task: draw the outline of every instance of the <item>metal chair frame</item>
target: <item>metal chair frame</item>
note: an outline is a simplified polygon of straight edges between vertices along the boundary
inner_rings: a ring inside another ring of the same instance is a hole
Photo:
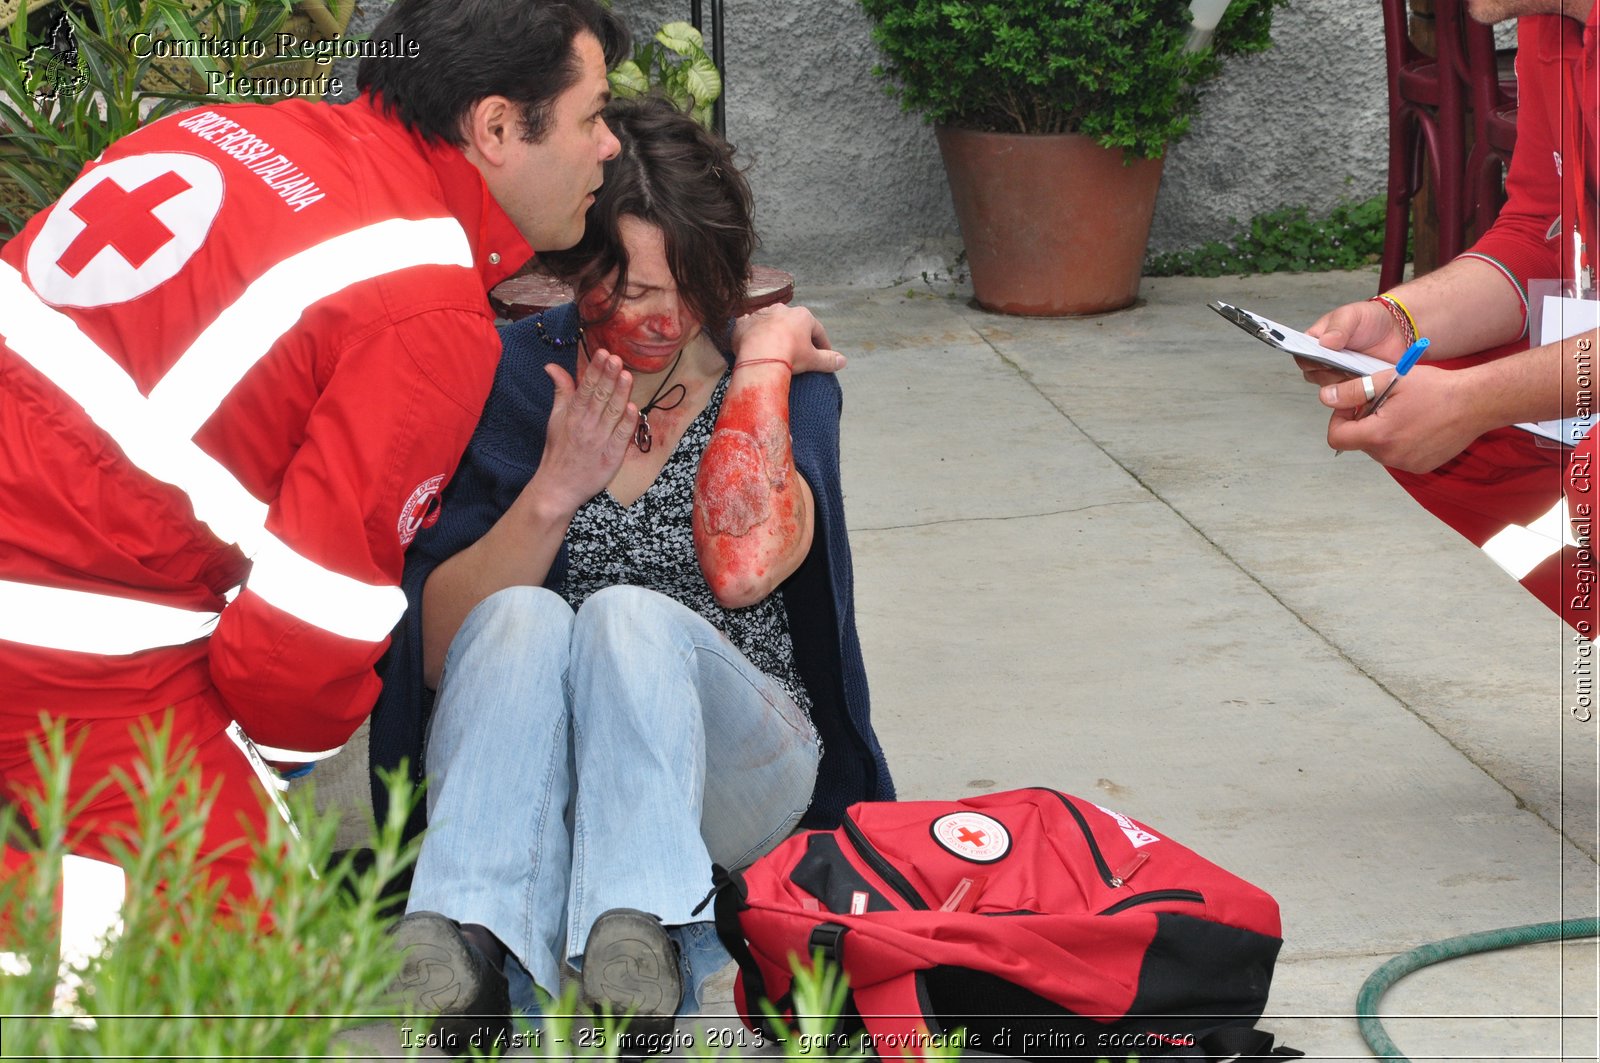
[[[1424,161],[1432,174],[1440,263],[1448,261],[1465,249],[1469,226],[1481,225],[1489,198],[1482,193],[1487,181],[1478,177],[1489,165],[1483,159],[1491,144],[1485,128],[1505,99],[1499,84],[1492,29],[1467,18],[1462,0],[1434,0],[1436,57],[1428,57],[1410,40],[1407,0],[1382,0],[1389,95],[1389,157],[1385,238],[1380,271],[1380,292],[1401,282],[1415,199],[1422,186]],[[1469,123],[1475,135],[1472,156],[1467,153]]]
[[[723,92],[713,105],[713,127],[719,136],[726,136],[724,103],[727,93],[727,80],[724,55],[724,28],[722,0],[709,0],[711,19],[711,48],[710,53],[723,84]],[[704,33],[703,0],[691,0],[691,24]]]

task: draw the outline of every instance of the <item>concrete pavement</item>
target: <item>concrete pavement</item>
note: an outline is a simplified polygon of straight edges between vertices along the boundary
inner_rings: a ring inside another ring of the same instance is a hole
[[[1286,939],[1263,1026],[1316,1060],[1371,1059],[1352,1017],[1359,984],[1391,955],[1452,935],[1596,913],[1596,725],[1573,719],[1573,648],[1561,623],[1475,549],[1425,513],[1363,455],[1334,458],[1324,443],[1326,415],[1289,361],[1204,308],[1217,297],[1301,326],[1329,307],[1373,294],[1375,272],[1325,275],[1146,280],[1137,308],[1088,320],[1028,320],[976,311],[961,290],[813,288],[799,291],[846,354],[843,476],[856,571],[858,618],[878,725],[902,798],[949,798],[1033,784],[1063,788],[1145,821],[1273,893],[1281,903]],[[1410,976],[1384,1002],[1391,1037],[1411,1060],[1596,1060],[1596,944],[1587,942],[1533,947],[1460,960]],[[730,1004],[697,1025],[737,1030]]]
[[[1326,416],[1291,363],[1212,314],[1203,304],[1217,297],[1302,326],[1328,308],[1375,292],[1375,272],[1346,274],[1145,280],[1139,307],[1089,320],[1034,320],[990,315],[921,282],[891,290],[801,289],[851,363],[845,371],[844,476],[857,579],[858,617],[879,729],[903,798],[951,797],[1039,783],[1083,794],[1153,825],[1273,892],[1282,905],[1286,941],[1264,1026],[1316,1059],[1370,1058],[1351,1016],[1359,983],[1386,958],[1422,943],[1473,931],[1596,913],[1596,725],[1572,719],[1572,648],[1562,624],[1469,544],[1427,515],[1364,455],[1332,456],[1324,440]],[[1596,948],[1585,943],[1527,948],[1432,968],[1406,980],[1386,1000],[1392,1037],[1412,1059],[1596,1059]]]

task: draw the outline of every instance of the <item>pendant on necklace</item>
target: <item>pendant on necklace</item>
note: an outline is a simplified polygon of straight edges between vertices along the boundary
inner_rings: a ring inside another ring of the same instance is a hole
[[[647,415],[642,412],[634,433],[634,442],[640,453],[649,453],[653,444],[653,439]]]

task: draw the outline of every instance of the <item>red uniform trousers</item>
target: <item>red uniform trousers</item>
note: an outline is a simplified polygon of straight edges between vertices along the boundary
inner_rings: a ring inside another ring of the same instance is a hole
[[[179,750],[192,750],[202,796],[214,793],[199,852],[216,855],[208,873],[225,886],[225,899],[243,901],[253,894],[248,872],[260,840],[266,836],[266,816],[277,814],[248,759],[226,732],[231,721],[223,713],[214,694],[204,693],[179,702],[171,710],[171,760],[175,761]],[[68,751],[74,750],[68,800],[70,809],[102,780],[106,782],[79,816],[73,817],[69,851],[113,863],[122,863],[107,845],[107,838],[137,838],[136,801],[111,773],[113,766],[128,774],[139,761],[138,734],[163,723],[163,716],[81,718],[64,720]],[[42,783],[29,752],[29,740],[43,741],[40,720],[0,714],[0,793],[23,811],[31,825],[39,819],[34,803]],[[135,795],[144,789],[132,778]]]
[[[1416,474],[1388,469],[1397,482],[1427,510],[1481,548],[1502,535],[1519,536],[1532,525],[1546,531],[1555,523],[1549,519],[1569,489],[1569,464],[1576,454],[1592,453],[1592,442],[1586,439],[1577,451],[1540,439],[1522,429],[1507,427],[1485,433],[1454,459],[1430,473]],[[1549,553],[1525,572],[1526,564],[1516,565],[1510,572],[1530,592],[1578,632],[1592,638],[1594,620],[1591,590],[1597,574],[1589,547],[1549,541]],[[1440,368],[1453,369],[1479,364],[1500,352],[1434,363]],[[1487,552],[1505,568],[1502,552],[1491,547]],[[1536,545],[1530,558],[1544,550]],[[1569,502],[1573,515],[1582,512]]]

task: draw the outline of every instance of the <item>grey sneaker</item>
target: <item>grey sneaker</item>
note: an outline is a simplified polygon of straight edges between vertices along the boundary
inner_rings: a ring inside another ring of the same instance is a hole
[[[635,1045],[668,1040],[675,1027],[675,1017],[683,992],[677,948],[657,916],[633,909],[617,908],[602,913],[592,926],[585,945],[581,975],[582,1002],[598,1012],[608,1011],[617,1018],[632,1013],[626,1041]]]
[[[432,911],[405,914],[390,930],[395,945],[404,955],[402,970],[390,987],[391,998],[411,1016],[436,1016],[427,1044],[455,1056],[475,1046],[485,1056],[493,1054],[494,1045],[506,1046],[511,1033],[509,992],[505,974],[488,962],[477,947],[465,937],[457,922]]]

